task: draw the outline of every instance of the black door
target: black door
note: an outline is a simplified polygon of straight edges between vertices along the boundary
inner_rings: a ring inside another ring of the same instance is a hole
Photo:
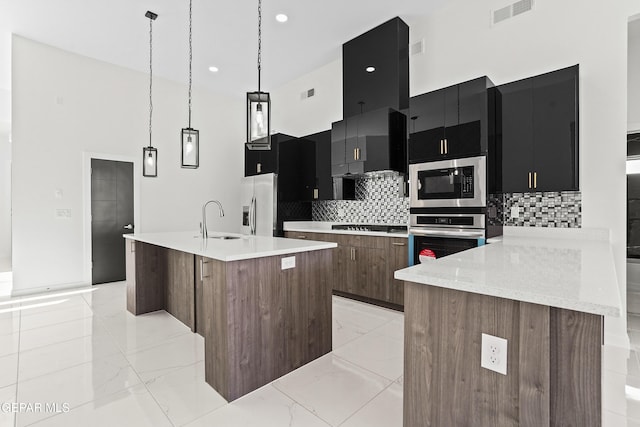
[[[133,221],[134,217],[133,202],[133,163],[95,159],[91,160],[91,207],[92,229],[92,284],[122,281],[126,279],[125,256],[125,247],[122,234],[133,233]]]

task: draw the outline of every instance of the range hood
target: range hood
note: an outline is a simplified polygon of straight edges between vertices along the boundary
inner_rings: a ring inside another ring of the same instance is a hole
[[[352,116],[381,108],[390,108],[400,111],[409,108],[409,27],[402,19],[396,17],[343,44],[342,50],[343,62],[343,118],[348,118]]]
[[[332,123],[332,175],[334,180],[343,178],[348,179],[385,171],[406,174],[406,149],[407,133],[406,116],[401,112],[409,108],[409,27],[400,18],[396,17],[343,44],[343,120]],[[340,188],[339,184],[334,186]]]

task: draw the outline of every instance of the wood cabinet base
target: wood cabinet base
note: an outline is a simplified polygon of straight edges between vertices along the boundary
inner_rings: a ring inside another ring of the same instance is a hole
[[[331,351],[332,347],[332,249],[228,262],[223,262],[140,242],[127,241],[127,309],[135,315],[163,309],[205,337],[205,380],[228,401],[234,400]],[[282,270],[283,257],[295,257],[295,268]]]
[[[332,261],[331,250],[320,250],[296,254],[296,268],[281,270],[281,256],[230,262],[210,261],[204,274],[202,311],[204,318],[205,356],[205,369],[206,381],[227,400],[234,400],[331,351],[332,345],[331,267]]]
[[[127,308],[134,316],[159,310],[165,310],[189,327],[195,332],[194,275],[194,255],[187,253],[137,241],[125,240],[127,279]]]
[[[601,368],[602,316],[413,283],[405,282],[405,297],[404,427],[447,426],[594,426],[601,426]],[[498,336],[508,340],[507,376],[481,368],[481,333]]]

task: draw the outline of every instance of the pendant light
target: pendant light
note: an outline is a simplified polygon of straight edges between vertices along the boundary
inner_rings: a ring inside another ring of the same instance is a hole
[[[181,130],[181,167],[194,169],[199,167],[199,131],[192,128],[191,123],[192,91],[192,0],[189,0],[189,75],[188,98],[188,127]]]
[[[153,72],[152,71],[152,32],[153,22],[157,17],[158,15],[148,10],[145,15],[149,20],[149,44],[150,48],[149,53],[149,64],[150,68],[149,81],[149,146],[143,148],[143,177],[157,177],[157,149],[152,146],[152,114],[153,110],[152,93]]]
[[[258,90],[254,92],[247,92],[247,148],[251,150],[271,150],[270,137],[270,114],[271,110],[269,93],[261,91],[261,29],[262,15],[261,0],[258,0],[258,58],[257,62],[258,68]]]

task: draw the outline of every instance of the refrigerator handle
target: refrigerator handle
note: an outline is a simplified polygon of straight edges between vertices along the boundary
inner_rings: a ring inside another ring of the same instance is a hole
[[[255,235],[256,233],[256,199],[257,198],[253,197],[251,202],[250,213],[250,234]]]

